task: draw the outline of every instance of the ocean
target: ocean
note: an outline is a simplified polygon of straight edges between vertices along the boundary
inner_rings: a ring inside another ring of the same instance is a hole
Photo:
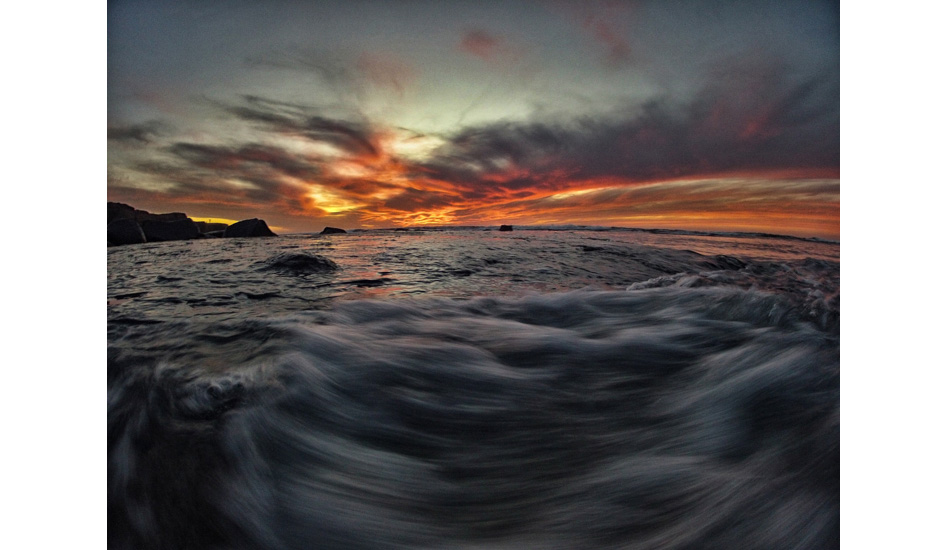
[[[108,248],[108,535],[110,548],[392,549],[812,549],[839,547],[839,243],[764,235],[557,228],[534,230],[517,228],[510,233],[487,227],[447,230],[369,230],[340,235],[299,234],[257,239],[206,239]]]

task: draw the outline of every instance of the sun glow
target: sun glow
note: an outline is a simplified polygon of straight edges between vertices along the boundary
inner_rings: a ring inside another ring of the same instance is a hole
[[[218,223],[230,225],[236,223],[238,221],[224,218],[212,217],[202,217],[190,216],[192,220],[196,222],[213,223]]]
[[[348,212],[364,207],[364,204],[346,199],[322,186],[314,185],[308,193],[309,198],[313,201],[313,206],[330,214],[336,214]]]
[[[394,154],[402,158],[410,160],[422,160],[426,158],[438,147],[444,143],[442,139],[437,137],[424,135],[411,135],[407,137],[401,136],[395,136],[386,144],[388,149]]]
[[[548,198],[557,200],[561,200],[574,197],[586,195],[592,193],[603,190],[609,188],[603,187],[599,188],[584,189],[573,191],[558,193],[550,195]]]
[[[338,161],[332,165],[334,172],[339,176],[346,178],[360,178],[367,177],[374,174],[376,172],[372,168],[359,163],[353,162]]]

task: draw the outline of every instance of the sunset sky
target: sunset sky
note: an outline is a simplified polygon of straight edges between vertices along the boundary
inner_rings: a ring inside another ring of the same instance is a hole
[[[839,19],[837,2],[623,2],[513,1],[168,2],[112,1],[108,6],[108,199],[154,212],[183,211],[196,219],[261,217],[279,232],[422,225],[568,224],[765,232],[839,239]]]

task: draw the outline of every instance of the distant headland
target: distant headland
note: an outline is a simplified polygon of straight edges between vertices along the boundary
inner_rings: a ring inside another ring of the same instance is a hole
[[[184,213],[178,212],[157,214],[138,209],[126,204],[115,202],[107,202],[107,234],[109,246],[208,238],[260,237],[269,236],[276,236],[264,220],[256,218],[247,219],[231,224],[202,222],[193,220]]]

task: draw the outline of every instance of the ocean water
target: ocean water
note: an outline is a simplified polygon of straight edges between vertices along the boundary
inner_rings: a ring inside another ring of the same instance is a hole
[[[839,244],[763,236],[664,234],[624,231],[470,231],[369,231],[333,236],[291,235],[274,238],[185,241],[108,249],[108,531],[110,548],[424,548],[428,549],[691,548],[837,548],[839,522]]]

